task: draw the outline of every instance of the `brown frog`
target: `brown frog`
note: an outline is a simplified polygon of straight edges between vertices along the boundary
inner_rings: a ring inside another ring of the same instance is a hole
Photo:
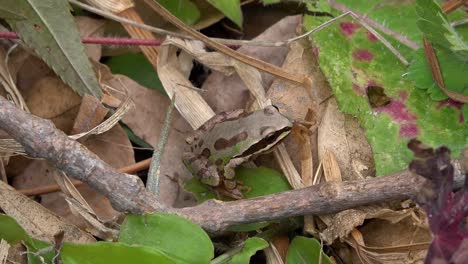
[[[263,109],[249,113],[245,113],[241,110],[220,113],[208,121],[194,133],[192,137],[187,138],[187,148],[183,156],[184,163],[191,172],[203,183],[216,188],[216,190],[223,190],[222,194],[238,199],[242,198],[240,187],[234,179],[235,174],[234,169],[240,164],[270,149],[282,139],[288,135],[293,125],[289,119],[281,114],[277,108],[273,106],[268,106]]]

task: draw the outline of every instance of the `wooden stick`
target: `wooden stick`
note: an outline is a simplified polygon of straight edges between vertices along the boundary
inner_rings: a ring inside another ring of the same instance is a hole
[[[33,196],[46,194],[56,192],[61,190],[58,184],[51,184],[49,185],[36,187],[23,189],[19,189],[18,191],[28,196]],[[148,168],[150,164],[151,160],[151,158],[150,158],[143,160],[134,164],[120,168],[119,171],[124,173],[133,174],[140,171]],[[77,187],[83,184],[83,182],[77,180],[73,180],[72,182],[75,187]]]

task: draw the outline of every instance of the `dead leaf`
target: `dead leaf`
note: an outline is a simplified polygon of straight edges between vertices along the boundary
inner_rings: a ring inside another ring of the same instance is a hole
[[[341,171],[348,172],[343,175],[343,181],[358,180],[375,176],[375,170],[372,151],[370,146],[365,136],[364,131],[356,120],[351,117],[340,112],[334,98],[330,98],[326,104],[326,109],[318,129],[318,148],[319,158],[322,159],[327,149],[333,149]]]
[[[105,83],[117,89],[125,89],[128,95],[135,105],[123,118],[123,122],[132,129],[133,132],[142,139],[155,147],[159,140],[162,127],[164,123],[166,112],[170,104],[169,98],[156,91],[144,87],[127,77],[122,75],[104,74],[104,79]],[[171,121],[171,127],[161,163],[161,201],[168,205],[181,206],[183,203],[188,205],[184,200],[191,196],[184,193],[179,197],[179,186],[176,179],[187,179],[191,177],[191,173],[185,167],[181,159],[185,144],[185,138],[189,136],[193,131],[189,124],[185,121],[177,111],[174,111]],[[193,204],[193,199],[189,199],[189,204]]]
[[[120,126],[115,126],[107,132],[90,137],[83,143],[89,150],[96,154],[103,160],[115,168],[123,167],[135,163],[132,146],[126,134]],[[48,185],[54,182],[52,173],[56,170],[42,160],[33,160],[20,175],[16,176],[12,181],[12,185],[16,188],[20,189],[38,186]],[[77,188],[88,203],[94,210],[101,219],[111,219],[119,214],[112,207],[107,199],[102,195],[96,192],[88,186],[84,184]],[[71,212],[61,193],[52,193],[41,196],[41,204],[78,226],[84,228],[87,224],[79,217],[74,216]]]
[[[75,21],[78,27],[80,36],[81,38],[86,37],[103,37],[105,28],[106,20],[100,19],[96,19],[85,16],[79,16],[75,17]],[[97,44],[85,44],[85,50],[86,54],[92,59],[98,61],[101,57],[101,46],[103,45]]]
[[[89,95],[84,95],[77,115],[74,122],[73,127],[70,134],[76,134],[86,132],[92,129],[101,123],[108,112],[108,109],[105,108],[96,97]]]
[[[54,242],[54,235],[61,231],[65,231],[65,241],[83,243],[90,243],[95,241],[95,239],[75,226],[62,221],[63,220],[36,202],[18,192],[8,185],[0,181],[0,208],[7,214],[12,217],[25,229],[27,233],[35,238],[50,242]]]
[[[5,264],[7,262],[8,254],[8,253],[10,246],[5,240],[1,239],[0,240],[0,264]]]
[[[247,107],[245,103],[249,98],[249,91],[238,75],[226,76],[217,72],[213,72],[207,79],[201,88],[207,91],[201,95],[212,108],[216,112],[233,110]],[[301,19],[300,16],[291,16],[283,19],[268,29],[253,40],[266,40],[278,41],[296,36],[295,30]],[[238,49],[238,52],[260,59],[277,66],[282,64],[286,55],[289,51],[289,47],[266,47],[244,46]],[[269,87],[273,81],[274,77],[261,71],[261,76],[264,87]]]

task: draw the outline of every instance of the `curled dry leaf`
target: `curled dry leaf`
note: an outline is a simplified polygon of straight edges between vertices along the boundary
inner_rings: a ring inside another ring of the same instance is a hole
[[[36,202],[20,193],[8,185],[1,181],[0,182],[0,208],[7,214],[12,217],[25,229],[28,234],[37,239],[40,239],[52,242],[55,235],[61,231],[65,231],[65,241],[84,243],[95,242],[94,238],[80,229],[73,225],[65,222],[59,217],[55,215],[45,208]]]
[[[238,75],[226,76],[218,72],[213,72],[207,79],[201,89],[208,91],[201,95],[216,112],[227,111],[246,107],[245,103],[249,96],[249,91]],[[300,16],[292,16],[282,19],[253,40],[269,40],[276,41],[281,39],[285,39],[296,36],[296,29],[301,19]],[[281,65],[289,50],[288,47],[266,47],[244,46],[238,49],[238,52],[263,60],[274,65]],[[273,81],[274,77],[261,71],[261,76],[264,87],[269,87]]]
[[[353,245],[354,249],[351,259],[354,261],[364,261],[364,263],[383,263],[387,264],[396,263],[422,263],[425,257],[428,246],[431,240],[431,235],[426,225],[424,225],[424,219],[421,210],[417,208],[413,208],[396,211],[388,209],[383,209],[376,206],[374,213],[371,209],[364,217],[373,219],[367,221],[365,225],[359,228],[360,233],[362,236],[362,243],[352,243],[352,237],[350,236],[345,240],[348,244]]]

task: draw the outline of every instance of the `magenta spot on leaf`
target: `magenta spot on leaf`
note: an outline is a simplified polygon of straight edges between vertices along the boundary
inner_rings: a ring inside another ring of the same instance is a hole
[[[371,80],[372,81],[368,81],[367,86],[366,88],[370,86],[377,86],[381,87],[384,86],[376,82]]]
[[[345,36],[349,36],[348,37],[354,34],[355,31],[360,28],[360,25],[352,22],[343,22],[345,23],[340,23],[340,27]]]
[[[369,32],[367,32],[367,37],[370,41],[374,42],[378,40],[375,35]]]
[[[452,107],[458,110],[459,112],[459,123],[464,123],[464,121],[465,119],[461,110],[463,105],[463,103],[459,102],[449,98],[449,99],[442,101],[436,106],[436,109],[439,109],[446,106],[448,107]]]
[[[393,100],[387,105],[374,109],[380,112],[384,112],[388,114],[397,122],[409,122],[414,121],[416,120],[416,116],[408,111],[405,104],[398,100]]]
[[[399,97],[401,101],[405,101],[406,100],[408,96],[408,92],[404,90],[401,90],[397,93],[399,93]]]
[[[366,61],[368,62],[372,60],[373,58],[373,54],[367,50],[363,49],[357,49],[359,50],[355,50],[352,55],[353,55],[353,58],[360,61]]]
[[[419,133],[419,131],[417,125],[412,123],[403,123],[405,124],[401,124],[399,132],[400,137],[411,138],[417,137]]]
[[[312,49],[312,53],[317,60],[319,56],[319,50],[320,52],[319,47],[313,47]]]
[[[441,101],[436,107],[436,109],[439,109],[445,106],[453,107],[459,110],[462,108],[463,103],[450,99],[446,99],[448,100]]]

